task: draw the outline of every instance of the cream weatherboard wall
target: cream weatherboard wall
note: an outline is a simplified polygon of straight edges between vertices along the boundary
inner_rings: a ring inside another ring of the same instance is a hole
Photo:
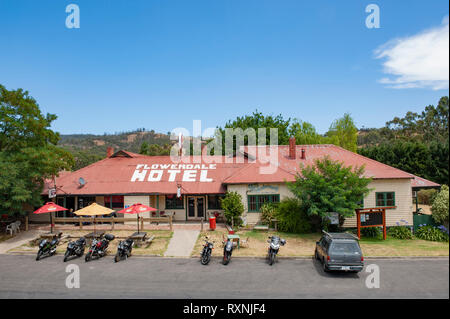
[[[413,223],[413,213],[411,179],[382,179],[373,181],[368,185],[371,191],[364,199],[364,207],[376,207],[375,197],[377,192],[395,192],[395,201],[396,209],[387,210],[386,215],[386,222],[387,226],[394,226],[403,219],[411,226]],[[240,194],[243,200],[244,210],[243,218],[245,224],[256,224],[260,219],[261,213],[248,212],[248,195],[269,194],[279,194],[282,201],[285,198],[294,196],[283,182],[275,184],[234,184],[227,187],[228,191],[234,191]],[[356,227],[356,217],[345,219],[344,227]]]
[[[364,198],[364,207],[367,208],[376,207],[376,192],[395,192],[395,209],[390,209],[386,210],[386,226],[396,226],[397,221],[402,225],[406,224],[400,220],[405,220],[409,226],[413,226],[413,213],[412,192],[411,179],[380,179],[378,180],[373,180],[368,187],[373,190]],[[356,217],[345,219],[344,227],[356,227]]]
[[[280,201],[287,197],[293,197],[293,195],[284,183],[274,183],[272,184],[238,184],[228,185],[227,190],[236,192],[242,196],[244,207],[244,211],[243,216],[244,224],[256,224],[260,220],[261,214],[258,212],[248,212],[248,195],[269,195],[280,194]]]
[[[134,204],[140,203],[141,204],[145,205],[150,206],[150,198],[147,194],[142,196],[124,196],[124,207],[128,207]],[[139,216],[142,217],[146,218],[150,217],[151,212],[143,212],[145,213],[140,213]],[[137,218],[136,214],[123,214],[124,217],[129,218]],[[135,222],[127,222],[127,224],[135,224]]]

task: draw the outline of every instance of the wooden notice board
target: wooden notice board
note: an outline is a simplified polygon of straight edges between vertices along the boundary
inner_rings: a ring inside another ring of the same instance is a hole
[[[356,209],[357,225],[357,233],[359,240],[361,237],[361,228],[376,227],[383,227],[383,239],[386,240],[386,209],[392,209],[396,207],[378,207],[376,208],[372,208]]]

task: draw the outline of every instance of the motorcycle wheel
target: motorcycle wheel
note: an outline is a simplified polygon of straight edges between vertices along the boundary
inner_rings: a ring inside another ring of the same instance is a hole
[[[92,252],[90,252],[86,254],[85,259],[86,262],[90,261],[92,258]]]
[[[64,257],[64,262],[67,262],[68,258],[70,255],[69,251],[66,251]]]
[[[37,261],[41,258],[42,254],[42,252],[40,249],[37,254],[36,261]]]
[[[119,262],[121,258],[119,253],[116,253],[115,258],[114,256],[114,261],[117,262]]]
[[[269,260],[269,265],[273,265],[273,264],[275,260],[275,253],[271,252],[273,253],[270,253]]]
[[[209,263],[210,259],[210,255],[209,254],[205,254],[203,255],[202,256],[201,261],[202,265],[207,265]]]
[[[225,253],[224,256],[223,261],[223,265],[227,265],[229,263],[230,259],[230,257],[228,253]]]

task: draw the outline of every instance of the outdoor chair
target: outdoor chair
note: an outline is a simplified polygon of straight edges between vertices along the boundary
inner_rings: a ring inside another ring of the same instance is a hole
[[[17,221],[12,223],[6,226],[6,232],[8,232],[9,231],[11,236],[15,233],[20,232],[20,226],[21,222],[19,221]]]
[[[240,239],[240,244],[241,248],[243,246],[248,247],[249,239],[249,237],[248,237],[244,239]]]

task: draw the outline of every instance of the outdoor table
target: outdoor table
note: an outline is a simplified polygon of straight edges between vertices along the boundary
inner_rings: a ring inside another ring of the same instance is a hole
[[[129,238],[130,238],[138,240],[144,241],[147,234],[146,232],[136,232],[129,236]]]
[[[229,234],[228,233],[227,238],[233,241],[236,239],[237,239],[237,246],[239,250],[240,246],[240,236],[236,234]]]
[[[98,232],[94,232],[88,233],[87,235],[83,236],[88,239],[98,238],[102,237],[105,233],[104,231],[96,231]]]
[[[50,232],[48,233],[40,234],[40,238],[43,239],[52,239],[56,236],[57,237],[61,237],[62,233],[61,231],[57,232],[51,233]]]
[[[136,232],[132,234],[129,238],[133,239],[138,247],[140,247],[145,241],[147,233],[145,232]]]

